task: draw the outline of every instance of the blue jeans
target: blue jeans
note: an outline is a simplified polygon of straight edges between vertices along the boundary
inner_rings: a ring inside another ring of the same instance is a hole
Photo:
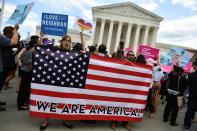
[[[197,101],[195,100],[189,99],[188,102],[187,107],[187,111],[185,115],[184,122],[184,128],[189,129],[191,126],[191,122],[193,114],[194,115],[196,107],[197,107]]]

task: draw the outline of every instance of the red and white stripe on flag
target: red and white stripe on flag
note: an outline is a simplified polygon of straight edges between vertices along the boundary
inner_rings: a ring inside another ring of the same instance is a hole
[[[85,87],[84,89],[78,88],[66,88],[58,86],[46,85],[34,83],[31,84],[30,112],[30,115],[36,117],[49,118],[71,120],[105,120],[128,121],[138,121],[142,120],[145,106],[149,89],[152,76],[152,68],[148,66],[144,65],[136,64],[121,60],[116,60],[112,58],[108,58],[102,57],[95,55],[91,55],[89,63]]]

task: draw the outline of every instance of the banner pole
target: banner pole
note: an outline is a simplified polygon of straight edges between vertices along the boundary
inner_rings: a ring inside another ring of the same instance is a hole
[[[2,0],[0,14],[0,33],[1,31],[2,22],[3,20],[2,21],[3,17],[4,10],[5,0]]]
[[[80,35],[81,43],[84,47],[84,41],[83,36],[83,32],[81,30]]]

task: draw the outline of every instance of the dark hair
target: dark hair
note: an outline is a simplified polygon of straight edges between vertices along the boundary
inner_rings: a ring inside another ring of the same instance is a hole
[[[183,73],[184,72],[183,68],[176,65],[174,65],[173,68],[174,72],[177,73]]]
[[[132,62],[134,62],[136,59],[135,53],[133,51],[129,51],[128,53],[127,51],[126,58],[126,59]],[[128,57],[128,56],[131,52],[133,55],[132,57]]]
[[[3,34],[7,37],[11,39],[13,34],[14,28],[11,26],[6,26],[3,30]]]
[[[116,58],[116,54],[118,53],[114,52],[112,54],[112,58]]]
[[[83,50],[83,44],[79,43],[76,43],[73,48],[72,50],[75,51],[79,51]]]
[[[120,48],[117,52],[116,57],[118,59],[122,59],[124,56],[124,51],[121,49]]]
[[[127,57],[130,52],[134,54],[134,55],[136,54],[132,51],[128,51],[126,55]]]
[[[28,50],[34,47],[34,45],[38,44],[37,43],[37,41],[35,40],[30,40],[27,47],[25,48]]]
[[[88,46],[89,50],[89,53],[94,53],[92,52],[96,51],[96,47],[94,46]]]
[[[194,61],[197,61],[197,57],[196,57]]]
[[[194,66],[197,66],[197,61],[195,61],[191,64]]]
[[[141,55],[138,55],[135,62],[137,63],[146,64],[146,61],[144,55],[140,54]]]
[[[35,35],[33,35],[29,38],[32,40],[39,40],[39,36]]]
[[[100,46],[99,44],[98,51],[100,53],[101,53],[105,54],[106,52],[106,45],[102,44]]]

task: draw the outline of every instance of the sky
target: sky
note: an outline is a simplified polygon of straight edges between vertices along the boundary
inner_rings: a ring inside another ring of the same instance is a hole
[[[36,25],[40,25],[41,21],[41,16],[42,12],[49,13],[61,14],[65,14],[69,15],[68,28],[75,28],[74,24],[77,17],[78,18],[82,18],[88,21],[92,22],[92,7],[103,5],[118,3],[127,2],[131,2],[148,10],[164,18],[164,20],[160,23],[160,27],[158,32],[157,41],[163,43],[177,45],[197,49],[197,8],[197,0],[6,0],[4,13],[3,18],[3,23],[2,27],[6,26],[6,22],[11,15],[18,4],[25,4],[33,2],[35,3],[30,13],[25,21],[21,26],[19,31],[21,32],[23,38],[27,37],[28,32],[31,34],[35,34]]]

